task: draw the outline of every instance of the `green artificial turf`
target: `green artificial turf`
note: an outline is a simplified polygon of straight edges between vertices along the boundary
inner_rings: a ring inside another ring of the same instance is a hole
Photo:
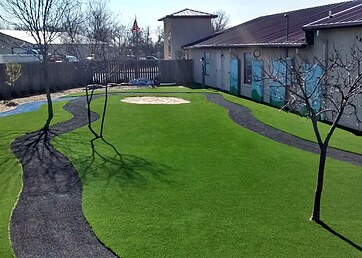
[[[101,241],[122,257],[355,257],[361,254],[356,248],[317,225],[308,221],[312,206],[318,160],[318,156],[277,143],[236,125],[228,117],[225,109],[207,101],[203,94],[174,94],[192,101],[188,105],[137,105],[119,102],[123,96],[110,96],[104,132],[106,142],[95,139],[93,152],[90,141],[92,136],[86,127],[56,138],[52,143],[73,162],[82,180],[83,186],[83,210],[88,221]],[[362,175],[360,167],[329,159],[327,163],[325,189],[322,202],[322,218],[332,229],[358,245],[362,245],[361,186]],[[93,102],[93,109],[101,114],[104,99],[98,99]],[[259,112],[272,116],[275,111],[260,105]],[[282,123],[296,123],[288,115]],[[100,121],[96,121],[93,128],[99,130]]]
[[[132,93],[156,93],[154,92],[161,93],[168,93],[166,94],[173,93],[205,93],[216,92],[218,91],[207,89],[192,89],[182,86],[163,86],[165,87],[160,87],[154,88],[150,87],[146,88],[138,88],[122,90],[118,89],[115,89],[111,87],[108,87],[108,91],[110,94],[115,93],[127,93],[125,94]],[[102,88],[104,89],[96,89],[93,94],[97,95],[100,94],[104,94],[106,89]],[[81,92],[73,93],[68,96],[83,96],[86,94],[84,90]],[[89,94],[91,94],[91,90],[90,89]]]
[[[307,118],[301,117],[295,114],[282,111],[275,108],[264,105],[245,99],[233,96],[229,94],[222,94],[228,100],[246,107],[250,109],[255,117],[260,121],[273,127],[304,139],[316,142],[316,139],[311,121]],[[330,142],[330,146],[352,152],[362,154],[362,137],[342,129],[337,128],[332,137]],[[320,131],[323,137],[326,135],[330,128],[329,124],[319,123]]]
[[[22,186],[22,174],[21,165],[11,152],[10,147],[11,142],[17,137],[40,128],[44,125],[47,117],[47,112],[46,105],[43,105],[40,110],[34,112],[15,115],[0,118],[0,199],[0,257],[13,257],[9,236],[9,222],[11,213]],[[62,107],[65,102],[54,103],[54,118],[52,124],[71,118],[71,114],[63,110]]]

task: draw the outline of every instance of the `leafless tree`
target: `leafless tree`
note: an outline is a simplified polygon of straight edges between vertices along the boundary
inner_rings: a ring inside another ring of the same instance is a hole
[[[274,97],[280,96],[279,99],[283,104],[282,109],[290,110],[295,112],[310,119],[312,123],[314,132],[320,151],[319,164],[317,176],[317,182],[312,213],[310,219],[313,221],[320,223],[321,219],[320,213],[326,161],[328,147],[333,134],[340,123],[351,119],[357,124],[361,124],[361,105],[357,104],[361,102],[362,86],[362,51],[359,47],[361,43],[357,41],[347,49],[334,47],[327,58],[313,55],[308,63],[305,58],[284,59],[274,60],[268,71],[265,69],[266,78],[270,80],[275,92]],[[320,120],[324,120],[328,122],[330,126],[328,132],[323,135],[320,130]]]
[[[162,59],[164,58],[163,54],[164,42],[164,30],[161,26],[157,26],[156,30],[155,31],[157,38],[157,40],[155,44],[155,51],[161,60]]]
[[[50,88],[48,60],[49,45],[59,36],[59,31],[62,26],[64,17],[75,6],[79,5],[78,1],[70,0],[0,0],[1,16],[2,20],[14,27],[20,27],[27,31],[35,41],[37,46],[40,50],[42,57],[41,59],[44,77],[44,81],[48,105],[48,118],[43,128],[47,130],[53,117],[53,107],[50,92]]]
[[[123,58],[127,56],[127,46],[129,41],[129,37],[130,31],[125,25],[118,23],[115,22],[114,27],[112,40],[111,44],[113,51],[112,50],[113,55],[112,58]]]
[[[213,19],[212,22],[213,31],[216,32],[222,31],[223,30],[229,27],[230,19],[229,15],[226,14],[224,10],[219,10],[213,13],[219,17]]]
[[[112,11],[108,7],[108,1],[98,0],[91,0],[87,6],[86,17],[84,26],[88,43],[91,47],[91,51],[93,59],[88,64],[92,70],[96,70],[100,78],[94,78],[94,84],[90,86],[86,86],[86,91],[88,110],[88,116],[89,120],[88,127],[95,137],[95,139],[99,138],[103,139],[104,125],[108,100],[108,85],[110,78],[114,72],[114,66],[110,67],[108,62],[119,56],[122,45],[122,35],[120,29],[124,29],[121,25],[114,20]],[[101,126],[99,134],[92,128],[90,117],[91,104],[93,97],[94,89],[101,86],[102,85],[105,90],[105,97],[103,110],[101,120]]]
[[[109,58],[109,54],[110,46],[113,40],[114,33],[116,26],[112,13],[108,6],[108,1],[98,0],[91,0],[88,5],[86,13],[86,24],[85,22],[86,35],[90,42],[89,43],[92,47],[92,51],[94,55],[97,59],[105,60]]]
[[[74,6],[74,8],[64,15],[62,27],[61,42],[65,46],[67,53],[71,54],[81,59],[85,59],[88,53],[87,44],[87,39],[84,34],[85,28],[85,23],[86,19],[85,12],[83,9],[83,5],[77,5],[79,6]]]

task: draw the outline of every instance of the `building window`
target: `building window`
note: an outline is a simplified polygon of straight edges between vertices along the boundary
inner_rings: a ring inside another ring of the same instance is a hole
[[[244,84],[248,84],[251,85],[252,83],[252,66],[253,54],[250,52],[245,52],[244,55]]]
[[[210,61],[210,53],[208,52],[204,52],[204,56],[205,68],[205,75],[208,76],[210,75],[211,68]]]
[[[171,50],[172,52],[171,45],[171,32],[168,32],[167,35],[167,44],[168,56],[170,60],[172,58],[171,53],[172,53]]]

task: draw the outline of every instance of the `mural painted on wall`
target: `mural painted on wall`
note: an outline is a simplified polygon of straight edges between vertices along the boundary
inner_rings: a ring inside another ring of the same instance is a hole
[[[284,106],[285,101],[285,86],[284,86],[286,82],[286,70],[287,65],[285,61],[275,60],[272,63],[272,74],[273,80],[270,86],[270,104],[273,106],[278,107],[280,108]]]
[[[311,105],[314,110],[318,112],[321,109],[323,101],[322,90],[322,83],[320,80],[324,72],[322,67],[318,64],[317,65],[303,64],[303,72],[304,76],[305,88],[307,94],[311,101]],[[301,109],[301,114],[305,114],[307,111],[306,107]]]
[[[264,90],[263,75],[263,61],[259,60],[255,60],[253,61],[252,62],[252,69],[253,73],[252,80],[252,99],[256,101],[261,102],[263,101]]]
[[[238,95],[239,93],[239,60],[237,59],[231,59],[230,70],[230,92],[235,95]]]

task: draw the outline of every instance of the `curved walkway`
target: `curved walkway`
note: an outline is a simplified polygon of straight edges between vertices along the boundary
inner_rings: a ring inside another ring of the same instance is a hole
[[[85,97],[68,102],[63,108],[75,115],[72,119],[51,127],[48,133],[41,131],[30,133],[16,139],[11,145],[12,151],[21,162],[23,169],[23,188],[16,206],[13,212],[10,225],[10,233],[13,247],[16,257],[116,257],[113,253],[100,243],[85,220],[82,211],[82,185],[77,173],[68,159],[53,148],[50,143],[52,138],[87,124],[88,120]],[[92,116],[92,121],[99,119],[95,112]]]
[[[223,96],[219,94],[205,94],[208,100],[225,108],[229,110],[229,117],[236,123],[241,126],[278,142],[301,149],[307,151],[314,153],[319,154],[319,148],[318,144],[297,137],[287,133],[274,128],[259,121],[253,116],[250,110],[240,105],[225,100]],[[351,163],[357,165],[362,166],[362,155],[357,154],[329,147],[327,152],[327,156],[335,159]]]
[[[10,227],[11,238],[14,251],[17,257],[113,257],[117,256],[100,243],[85,220],[82,211],[82,185],[76,171],[68,159],[53,148],[50,143],[53,137],[66,133],[85,125],[88,121],[85,98],[78,98],[67,103],[63,108],[75,115],[72,119],[53,126],[47,134],[42,131],[30,133],[16,139],[11,145],[12,150],[23,166],[23,188],[16,206],[13,212]],[[318,145],[273,128],[255,119],[249,109],[226,100],[219,94],[205,94],[208,100],[227,109],[230,117],[235,123],[271,139],[300,149],[318,154],[319,150]],[[357,154],[329,148],[327,156],[362,166],[362,156]],[[92,121],[98,120],[99,116],[93,112]]]

